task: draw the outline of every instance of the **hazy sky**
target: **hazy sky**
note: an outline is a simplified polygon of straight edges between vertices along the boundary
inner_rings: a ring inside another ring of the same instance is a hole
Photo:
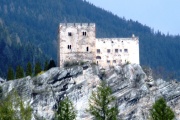
[[[88,1],[99,7],[103,8],[106,10],[110,11],[115,14],[121,17],[125,17],[127,19],[131,19],[135,21],[139,21],[140,23],[145,24],[148,26],[149,26],[155,30],[159,30],[166,34],[167,33],[174,34],[172,35],[180,34],[180,0],[85,0]]]

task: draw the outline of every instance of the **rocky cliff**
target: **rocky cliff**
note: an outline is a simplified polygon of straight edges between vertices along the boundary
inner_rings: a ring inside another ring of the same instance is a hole
[[[149,114],[149,110],[156,99],[162,96],[166,99],[168,103],[174,111],[176,115],[177,120],[180,120],[180,98],[179,100],[180,92],[180,83],[175,81],[171,81],[167,82],[160,79],[154,81],[148,73],[148,77],[139,65],[133,64],[122,66],[116,66],[110,69],[106,70],[99,69],[97,66],[83,66],[85,67],[77,66],[69,68],[53,68],[46,72],[38,76],[32,78],[28,77],[16,80],[5,82],[1,84],[5,95],[12,90],[15,89],[25,102],[29,102],[33,109],[33,119],[45,119],[49,120],[53,119],[54,115],[54,111],[56,110],[58,103],[64,96],[68,96],[73,102],[78,112],[77,119],[80,120],[91,120],[92,118],[86,111],[88,104],[88,99],[91,94],[92,90],[96,89],[101,80],[102,79],[106,80],[108,84],[113,90],[113,95],[116,96],[119,107],[119,117],[125,120],[144,120],[148,119]]]

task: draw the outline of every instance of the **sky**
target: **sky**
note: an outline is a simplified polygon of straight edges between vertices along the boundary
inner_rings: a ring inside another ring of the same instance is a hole
[[[119,16],[120,17],[125,17],[125,19],[131,19],[135,21],[137,21],[152,28],[156,31],[158,30],[165,34],[170,33],[168,34],[175,35],[180,35],[180,0],[85,0],[88,1],[96,6],[103,8],[108,11],[110,11],[114,14]]]

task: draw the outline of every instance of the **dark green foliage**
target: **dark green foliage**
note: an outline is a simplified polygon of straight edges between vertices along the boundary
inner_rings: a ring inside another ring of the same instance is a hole
[[[10,67],[9,66],[7,76],[7,80],[13,80],[14,78],[14,72],[12,68]]]
[[[35,75],[36,75],[42,71],[42,70],[40,62],[37,62],[35,65]]]
[[[157,100],[154,104],[150,112],[151,118],[151,120],[173,120],[175,117],[174,113],[171,109],[171,108],[166,105],[166,100],[165,102],[164,98],[161,98]]]
[[[24,71],[22,67],[21,66],[17,66],[16,71],[16,79],[23,78],[24,76]]]
[[[32,76],[32,67],[30,62],[28,62],[26,69],[26,76]]]
[[[3,120],[17,120],[17,118],[15,110],[13,108],[13,104],[10,97],[11,96],[7,96],[7,98],[3,100],[1,100],[0,105],[0,119]]]
[[[54,67],[56,67],[56,65],[54,61],[55,60],[50,60],[48,67],[48,70]]]
[[[46,60],[44,66],[44,71],[47,71],[48,69],[48,60]]]
[[[30,106],[31,105],[27,105],[27,107],[23,107],[25,106],[22,100],[17,94],[16,92],[11,92],[13,93],[8,94],[6,98],[5,96],[2,100],[1,98],[0,107],[0,120],[31,120],[32,116],[32,110]],[[19,108],[20,108],[20,110],[16,109]]]
[[[17,66],[17,65],[21,65],[25,69],[28,62],[29,61],[33,62],[33,60],[44,61],[45,57],[45,56],[40,49],[41,48],[34,47],[36,46],[27,41],[23,42],[16,33],[10,33],[8,28],[5,24],[1,24],[0,22],[0,55],[1,53],[0,60],[1,60],[0,65],[0,76],[6,78],[8,78],[7,73],[3,71],[8,71],[9,65],[15,70]],[[2,5],[1,3],[0,7]],[[1,11],[0,13],[1,15]]]
[[[87,111],[92,115],[93,115],[96,120],[118,120],[118,108],[115,102],[116,102],[116,101],[115,97],[111,95],[112,93],[111,88],[107,86],[106,85],[105,83],[101,83],[101,85],[97,88],[97,92],[93,91],[89,101],[89,109]],[[111,108],[110,106],[111,104]]]
[[[56,119],[54,120],[75,120],[76,116],[76,112],[72,103],[67,96],[66,98],[59,103],[59,105],[56,115]]]

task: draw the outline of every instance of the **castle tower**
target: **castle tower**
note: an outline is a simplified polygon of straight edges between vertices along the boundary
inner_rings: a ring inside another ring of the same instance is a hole
[[[65,62],[70,61],[82,62],[81,61],[85,62],[87,61],[94,62],[96,57],[95,58],[96,46],[96,41],[95,24],[93,23],[66,23],[62,23],[59,25],[58,46],[58,63],[61,68],[63,66]]]

